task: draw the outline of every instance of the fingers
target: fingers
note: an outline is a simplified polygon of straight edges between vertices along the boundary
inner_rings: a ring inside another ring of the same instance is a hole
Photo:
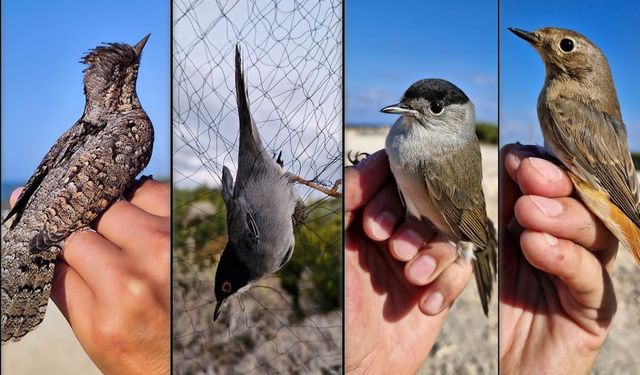
[[[17,200],[24,189],[24,187],[18,187],[11,193],[9,201],[11,207],[13,207],[17,201]]]
[[[425,290],[420,301],[420,308],[423,313],[430,316],[437,315],[453,303],[453,302],[462,292],[470,279],[472,272],[472,264],[459,258],[445,269]]]
[[[428,315],[437,315],[453,302],[464,289],[472,271],[470,264],[458,259],[456,246],[446,240],[439,234],[434,237],[435,231],[425,223],[412,221],[399,227],[389,240],[389,251],[394,258],[400,261],[406,262],[404,269],[404,275],[408,282],[417,286],[425,286],[419,305],[422,312]]]
[[[527,195],[518,199],[515,206],[515,215],[519,223],[524,227],[534,231],[545,232],[557,237],[573,241],[581,246],[590,249],[609,250],[616,247],[617,240],[597,218],[581,203],[573,198],[557,198],[553,199],[534,195]]]
[[[122,268],[125,264],[125,260],[122,255],[122,251],[112,243],[97,233],[92,231],[84,230],[72,234],[65,242],[62,254],[63,259],[88,285],[92,286],[94,294],[98,294],[102,292],[98,286],[108,285],[110,280],[114,277],[114,271]]]
[[[163,217],[168,217],[170,214],[170,185],[168,184],[148,179],[150,180],[139,181],[131,188],[128,195],[132,204],[151,214]]]
[[[115,203],[100,216],[95,225],[96,231],[106,239],[112,242],[118,247],[126,251],[153,250],[167,250],[160,245],[165,243],[168,235],[169,221],[169,217],[162,217],[154,215],[131,203],[126,201],[119,201]]]
[[[405,265],[405,276],[409,282],[415,285],[422,286],[427,285],[437,278],[457,259],[457,254],[456,247],[448,241],[444,240],[440,234],[435,239],[431,241],[421,250],[419,254]]]
[[[389,239],[388,244],[391,255],[397,260],[405,262],[409,261],[415,257],[423,246],[425,244],[431,240],[435,234],[434,229],[425,223],[412,220],[410,222],[402,224],[393,234]]]
[[[543,271],[556,276],[565,283],[574,299],[583,306],[590,308],[599,308],[603,303],[603,297],[605,289],[602,266],[598,259],[591,252],[569,240],[561,239],[546,233],[525,230],[520,239],[520,243],[523,253],[528,261],[535,267]]]
[[[503,148],[504,168],[511,180],[518,184],[521,191],[525,194],[532,194],[550,197],[570,196],[573,192],[573,185],[565,170],[550,161],[540,158],[536,148],[531,146],[513,145],[508,145]]]
[[[386,153],[383,149],[364,159],[354,167],[349,167],[345,169],[345,201],[345,211],[350,212],[358,209],[364,206],[374,195],[380,188],[390,174],[390,170]]]
[[[50,297],[58,307],[69,323],[73,328],[77,326],[83,326],[89,321],[89,317],[86,313],[86,307],[95,305],[95,297],[90,287],[77,271],[76,271],[63,260],[58,260],[56,264]]]
[[[392,234],[400,221],[405,216],[404,209],[400,201],[396,185],[390,179],[383,186],[373,197],[366,206],[363,213],[363,227],[364,231],[369,238],[375,241],[383,241],[389,238]]]
[[[523,160],[520,164],[517,171],[517,180],[521,190],[525,194],[531,194],[549,197],[559,197],[568,196],[573,193],[573,185],[566,171],[549,161],[539,158],[531,157]]]

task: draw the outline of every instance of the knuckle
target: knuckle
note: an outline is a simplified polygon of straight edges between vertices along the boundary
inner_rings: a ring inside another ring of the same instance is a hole
[[[162,230],[152,230],[149,237],[149,247],[155,250],[163,253],[170,248],[171,237],[168,231]]]

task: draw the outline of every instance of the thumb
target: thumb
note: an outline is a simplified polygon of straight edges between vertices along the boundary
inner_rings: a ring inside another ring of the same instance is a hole
[[[9,201],[11,207],[15,206],[15,204],[23,190],[24,190],[24,187],[20,187],[16,189],[11,193]]]

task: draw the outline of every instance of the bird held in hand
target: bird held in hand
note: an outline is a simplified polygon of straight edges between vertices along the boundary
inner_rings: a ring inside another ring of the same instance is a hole
[[[627,143],[627,135],[608,62],[602,51],[586,37],[572,30],[549,27],[530,32],[514,28],[508,29],[532,45],[538,52],[546,67],[545,83],[538,99],[537,109],[546,149],[561,162],[568,172],[578,194],[590,210],[633,255],[640,266],[640,196],[638,188],[638,179]]]
[[[486,214],[484,195],[482,189],[482,162],[479,144],[475,131],[475,111],[472,103],[462,90],[447,81],[439,79],[423,79],[410,86],[399,103],[383,108],[381,112],[401,115],[388,134],[385,147],[389,160],[390,166],[408,213],[411,217],[431,222],[442,235],[456,246],[460,257],[473,263],[475,278],[484,313],[488,315],[488,308],[497,267],[497,243],[495,229]]]
[[[72,233],[88,226],[134,182],[135,178],[147,164],[151,156],[154,136],[153,126],[142,107],[136,94],[136,84],[141,55],[149,35],[133,46],[115,43],[96,47],[83,57],[82,62],[88,65],[84,73],[85,108],[81,118],[57,140],[26,184],[15,204],[3,221],[12,220],[2,239],[2,342],[19,339],[40,324],[46,311],[56,261],[64,240]]]

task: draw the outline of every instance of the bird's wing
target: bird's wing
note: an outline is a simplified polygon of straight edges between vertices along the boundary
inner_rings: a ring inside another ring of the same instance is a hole
[[[555,146],[560,148],[564,155],[556,155],[574,174],[595,187],[599,187],[608,194],[612,202],[624,212],[636,225],[640,228],[640,198],[638,190],[638,182],[632,159],[627,144],[627,135],[624,123],[619,119],[579,102],[562,98],[558,98],[547,105],[552,123],[548,131],[555,132]]]
[[[430,197],[434,206],[438,208],[442,214],[452,233],[458,236],[457,240],[470,241],[481,248],[485,248],[488,242],[486,230],[487,220],[484,196],[482,190],[482,172],[480,151],[477,144],[470,142],[455,152],[442,153],[437,159],[425,160],[422,166],[426,187],[430,192]]]
[[[497,246],[495,230],[492,223],[486,216],[484,195],[482,189],[482,170],[480,149],[477,143],[469,142],[457,151],[444,153],[436,160],[426,161],[422,167],[425,180],[432,204],[439,209],[451,230],[458,238],[454,240],[470,241],[475,245],[473,266],[476,283],[485,315],[487,315],[492,292],[492,285],[497,267]]]
[[[76,152],[65,168],[57,187],[48,192],[47,203],[40,209],[44,227],[31,241],[31,252],[37,252],[42,251],[59,242],[73,232],[89,225],[114,201],[118,199],[131,184],[144,165],[140,166],[140,170],[132,170],[140,165],[133,154],[118,153],[117,138],[106,136],[90,140],[84,144],[81,152]],[[131,119],[120,117],[110,121],[123,122],[129,126]],[[112,129],[126,126],[124,125],[111,125]]]
[[[3,220],[4,224],[11,216],[17,215],[16,219],[12,225],[16,224],[29,199],[39,187],[44,178],[50,170],[57,167],[61,161],[67,160],[78,148],[86,138],[92,128],[88,127],[82,121],[78,121],[60,137],[48,152],[26,184],[15,204]]]

